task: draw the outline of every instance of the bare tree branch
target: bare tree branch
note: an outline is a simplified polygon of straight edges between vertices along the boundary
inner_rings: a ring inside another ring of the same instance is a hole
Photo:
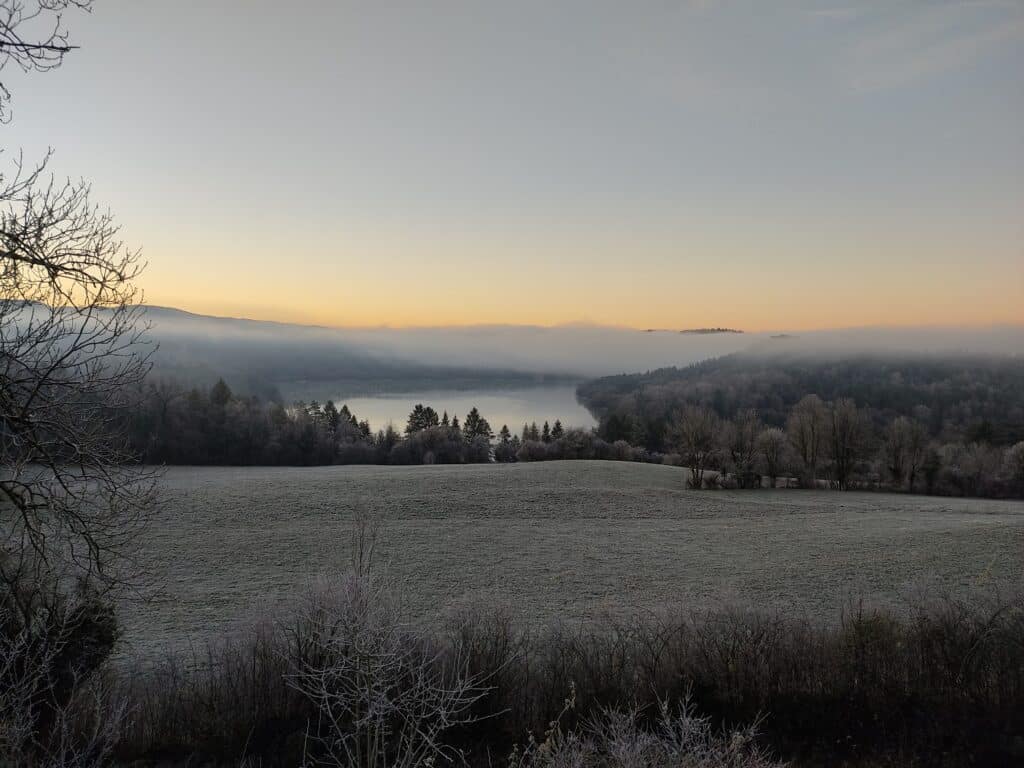
[[[91,10],[92,0],[37,0],[30,2],[23,0],[1,0],[0,5],[0,72],[11,63],[24,72],[43,72],[60,67],[66,54],[77,47],[70,44],[68,34],[62,23],[62,12],[70,8],[87,11]],[[11,95],[4,83],[0,82],[0,122],[10,121],[9,102]]]

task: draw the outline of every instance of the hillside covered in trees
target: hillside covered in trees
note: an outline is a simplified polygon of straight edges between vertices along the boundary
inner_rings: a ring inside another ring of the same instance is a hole
[[[859,407],[877,432],[901,415],[921,424],[931,439],[941,442],[980,443],[1005,446],[1024,440],[1024,359],[1018,357],[968,356],[957,357],[861,355],[842,358],[808,354],[765,354],[739,353],[681,368],[670,367],[637,374],[602,377],[579,385],[578,397],[600,422],[599,433],[606,440],[624,440],[657,451],[672,450],[671,421],[687,405],[704,405],[721,418],[730,419],[752,408],[767,427],[784,427],[793,407],[809,393],[827,402],[848,398]]]

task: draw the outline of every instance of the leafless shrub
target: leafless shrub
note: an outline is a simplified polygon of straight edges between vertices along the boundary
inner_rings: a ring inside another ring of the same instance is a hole
[[[717,734],[709,719],[698,716],[687,698],[674,707],[668,700],[658,700],[658,712],[654,726],[645,728],[640,708],[613,709],[605,708],[580,731],[563,732],[557,719],[553,721],[541,742],[530,740],[524,748],[514,750],[508,761],[509,768],[764,768],[786,765],[772,760],[756,745],[756,726]],[[562,714],[574,706],[575,696],[571,695]]]
[[[422,765],[427,759],[449,759],[453,757],[440,738],[444,732],[466,721],[466,713],[485,693],[483,681],[467,673],[463,654],[442,648],[404,628],[399,608],[384,586],[371,577],[351,575],[337,585],[323,586],[310,597],[293,631],[296,654],[288,682],[317,706],[319,722],[309,728],[309,736],[321,748],[309,754],[318,764],[361,767]]]
[[[67,650],[79,640],[73,611],[54,617],[48,632],[42,636],[36,627],[19,625],[19,618],[4,608],[0,609],[0,685],[0,761],[29,768],[87,768],[104,765],[121,736],[128,712],[128,703],[96,668],[78,663],[81,654],[68,655]]]

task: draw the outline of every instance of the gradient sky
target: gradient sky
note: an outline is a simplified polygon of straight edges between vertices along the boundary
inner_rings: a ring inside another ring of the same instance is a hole
[[[57,173],[92,179],[96,198],[115,212],[127,241],[142,248],[150,265],[143,281],[147,301],[207,313],[342,325],[596,322],[643,327],[731,326],[754,330],[894,324],[1024,323],[1024,2],[811,2],[671,2],[418,2],[97,0],[93,14],[65,17],[80,49],[59,70],[25,79],[5,72],[14,97],[4,147],[22,146],[30,156],[53,145]]]

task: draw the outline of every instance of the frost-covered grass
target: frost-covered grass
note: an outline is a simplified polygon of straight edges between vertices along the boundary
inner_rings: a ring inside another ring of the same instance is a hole
[[[836,619],[847,597],[864,597],[897,610],[921,588],[948,590],[1019,584],[1024,567],[1024,503],[823,491],[688,491],[682,469],[650,465],[578,461],[535,464],[427,467],[171,468],[163,479],[167,502],[139,556],[165,591],[155,602],[125,607],[126,654],[137,658],[220,635],[233,624],[265,610],[276,612],[317,576],[336,572],[348,563],[350,522],[358,511],[386,518],[380,553],[406,592],[406,602],[430,618],[470,606],[505,607],[512,616],[535,625],[557,620],[570,623],[608,612],[617,615],[664,609],[703,610],[731,604],[826,620]]]

